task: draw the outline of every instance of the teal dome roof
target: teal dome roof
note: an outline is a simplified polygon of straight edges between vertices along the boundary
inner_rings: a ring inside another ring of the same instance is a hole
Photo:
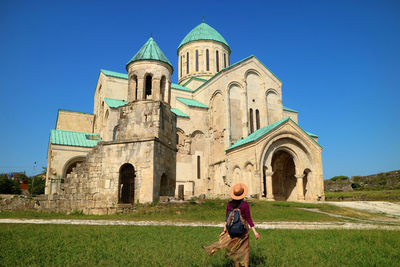
[[[207,24],[203,22],[190,31],[182,41],[178,47],[178,49],[187,43],[199,40],[210,40],[222,43],[228,47],[229,53],[231,52],[228,44],[224,38],[213,28]]]
[[[136,61],[147,60],[151,60],[163,62],[169,65],[173,68],[172,65],[164,54],[159,47],[152,37],[151,36],[148,40],[142,47],[127,64],[127,66],[131,63]]]

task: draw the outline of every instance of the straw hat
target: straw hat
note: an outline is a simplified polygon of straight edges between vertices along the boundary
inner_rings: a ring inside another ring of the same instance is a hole
[[[231,198],[235,200],[239,200],[245,198],[248,192],[248,189],[246,185],[242,183],[240,183],[235,185],[231,188],[230,193]]]

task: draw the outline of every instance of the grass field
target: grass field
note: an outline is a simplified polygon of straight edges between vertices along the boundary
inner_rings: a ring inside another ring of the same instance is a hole
[[[144,266],[232,266],[232,262],[224,257],[224,252],[219,252],[211,257],[207,256],[200,247],[214,242],[221,229],[217,228],[196,227],[144,226],[87,226],[65,225],[16,225],[2,224],[0,228],[0,266],[7,266]],[[251,266],[396,266],[400,261],[400,231],[369,230],[360,231],[354,230],[260,230],[261,239],[256,242],[252,234],[250,239],[251,255]]]
[[[364,190],[348,192],[325,192],[325,196],[327,201],[354,200],[373,200],[396,201],[400,201],[400,189],[395,189],[397,190]]]
[[[117,214],[100,216],[98,215],[85,215],[78,213],[69,214],[57,213],[51,213],[31,211],[6,211],[0,212],[0,218],[31,218],[54,219],[99,219],[122,220],[156,220],[160,221],[164,220],[186,222],[194,221],[211,222],[223,222],[225,218],[224,214],[226,206],[226,200],[208,200],[203,203],[192,203],[168,205],[164,204],[148,205],[138,205],[136,211],[126,214]],[[342,219],[303,209],[317,209],[325,212],[349,216],[356,218],[370,218],[372,214],[365,212],[355,211],[326,204],[315,204],[288,202],[271,202],[252,200],[248,202],[250,203],[253,220],[256,222],[275,221],[293,221],[320,222],[337,221]]]

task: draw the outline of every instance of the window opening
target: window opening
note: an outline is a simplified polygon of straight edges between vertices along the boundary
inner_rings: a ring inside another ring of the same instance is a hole
[[[253,109],[250,109],[250,119],[249,117],[250,123],[250,133],[253,133],[254,132],[253,117]]]
[[[219,53],[220,52],[216,51],[216,69],[218,73],[219,71]]]
[[[189,52],[187,52],[187,75],[189,72]]]
[[[199,180],[201,175],[200,170],[200,157],[198,154],[197,159],[197,177]]]
[[[182,78],[182,55],[180,58],[180,75]]]
[[[260,118],[259,111],[260,110],[256,109],[256,128],[257,130],[260,129]]]
[[[198,50],[196,50],[196,71],[199,71],[198,58]]]
[[[224,68],[226,68],[226,54],[224,52]]]
[[[206,49],[206,70],[209,71],[209,51],[210,50]]]
[[[148,75],[146,78],[146,86],[145,99],[147,99],[149,98],[147,97],[152,95],[152,76]]]

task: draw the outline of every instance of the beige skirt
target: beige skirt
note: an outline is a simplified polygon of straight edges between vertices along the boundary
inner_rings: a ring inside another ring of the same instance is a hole
[[[242,265],[248,266],[250,253],[249,246],[249,231],[247,226],[247,230],[246,234],[240,237],[231,238],[227,232],[220,236],[217,242],[214,243],[208,246],[202,248],[207,252],[208,255],[212,255],[216,252],[222,249],[226,249],[226,256],[232,258],[235,262],[239,262]]]

